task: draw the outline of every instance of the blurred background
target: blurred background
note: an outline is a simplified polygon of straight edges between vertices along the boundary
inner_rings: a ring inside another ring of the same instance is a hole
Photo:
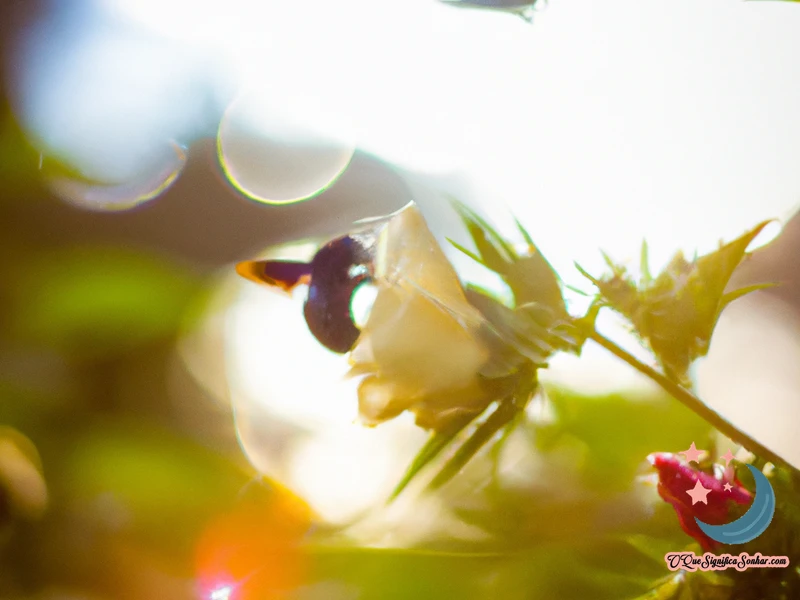
[[[201,598],[630,598],[663,574],[662,551],[638,552],[632,542],[646,536],[648,549],[676,549],[686,542],[671,511],[640,478],[646,454],[713,443],[706,424],[593,346],[581,358],[557,357],[547,375],[548,404],[513,434],[501,452],[482,455],[436,497],[414,497],[385,508],[385,499],[427,436],[402,417],[373,430],[357,426],[355,386],[344,378],[346,359],[326,351],[306,332],[299,296],[291,299],[236,278],[234,262],[261,256],[310,257],[324,239],[346,232],[354,222],[418,202],[438,238],[467,242],[447,198],[469,202],[510,235],[517,215],[567,283],[591,291],[572,265],[602,272],[601,249],[635,269],[642,238],[649,241],[652,270],[662,268],[677,249],[707,251],[767,218],[780,219],[756,241],[764,246],[737,276],[737,283],[780,281],[781,287],[735,303],[723,316],[711,353],[696,371],[703,399],[797,466],[800,450],[793,428],[797,415],[799,221],[790,219],[800,196],[800,80],[792,60],[800,51],[800,11],[790,3],[562,0],[536,6],[531,24],[510,13],[467,9],[430,0],[263,1],[5,0],[0,12],[0,599]],[[642,359],[648,359],[619,323],[602,318],[601,328]],[[452,259],[465,279],[491,285],[486,274],[453,252]],[[587,300],[573,293],[569,308],[579,315]]]

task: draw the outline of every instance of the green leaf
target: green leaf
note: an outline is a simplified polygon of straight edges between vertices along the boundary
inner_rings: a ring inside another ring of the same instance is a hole
[[[600,281],[587,272],[579,263],[575,262],[573,264],[578,271],[592,283],[597,286],[600,286]]]
[[[681,385],[689,386],[688,369],[692,362],[707,353],[711,337],[722,309],[733,300],[747,293],[767,286],[753,286],[725,294],[733,272],[745,257],[747,248],[770,221],[765,221],[733,241],[723,245],[715,251],[688,261],[679,251],[660,274],[654,278],[649,274],[646,242],[642,247],[642,277],[638,284],[628,275],[623,266],[617,265],[604,253],[610,272],[602,278],[594,278],[578,266],[579,271],[597,286],[603,302],[630,321],[642,341],[646,343],[657,357],[666,375]]]
[[[143,542],[173,549],[191,549],[201,528],[214,516],[230,508],[245,485],[252,480],[252,474],[218,454],[187,438],[175,436],[172,432],[145,424],[117,419],[111,420],[97,420],[77,433],[71,429],[57,445],[52,439],[41,447],[43,462],[50,465],[50,481],[56,495],[67,505],[92,506],[98,498],[109,497],[124,508],[128,522],[125,530]],[[264,488],[264,498],[267,502],[271,491]]]
[[[578,294],[585,297],[591,297],[591,294],[588,293],[574,286],[569,285],[565,285],[565,288]]]
[[[389,499],[389,502],[393,501],[416,477],[420,472],[444,450],[457,435],[475,419],[479,415],[466,415],[463,417],[452,421],[445,430],[433,432],[425,444],[418,453],[401,480],[392,493]]]
[[[12,290],[15,295],[16,313],[10,333],[18,339],[45,345],[81,357],[104,357],[113,352],[122,351],[177,332],[186,311],[200,289],[199,281],[188,272],[160,256],[107,246],[85,246],[44,253],[15,268],[9,275],[13,280]]]
[[[624,541],[643,555],[661,566],[664,566],[665,556],[669,551],[675,551],[675,545],[674,540],[664,540],[656,539],[650,536],[639,534],[630,534],[623,537]]]
[[[652,395],[612,394],[597,396],[581,394],[562,388],[548,388],[547,393],[556,418],[554,422],[540,428],[550,433],[541,437],[541,441],[547,440],[551,445],[548,451],[578,442],[588,450],[586,461],[580,471],[586,486],[599,491],[623,491],[628,489],[647,455],[668,448],[682,448],[707,435],[711,428],[705,421],[665,394]],[[552,439],[557,436],[562,442],[553,448]]]
[[[447,237],[448,242],[454,246],[458,250],[479,264],[483,266],[488,268],[488,267],[481,258],[474,253],[453,240]]]
[[[521,411],[520,407],[510,400],[503,400],[489,416],[461,446],[429,484],[428,488],[431,492],[440,488],[452,479],[493,436],[511,421]]]
[[[693,600],[694,596],[686,583],[686,575],[680,571],[676,573],[672,573],[655,583],[653,587],[646,593],[636,598],[635,600]]]
[[[528,254],[520,256],[511,243],[506,240],[491,226],[471,209],[458,201],[453,200],[454,206],[465,225],[477,249],[476,254],[451,241],[454,246],[484,266],[501,276],[513,293],[517,306],[528,303],[537,303],[548,307],[559,318],[567,318],[566,304],[563,298],[561,281],[556,272],[535,245],[529,232],[515,219],[519,231],[528,246]]]
[[[605,251],[601,249],[600,252],[607,266],[613,270],[616,270],[621,268],[610,258],[610,257]]]
[[[392,549],[315,546],[307,550],[310,566],[310,580],[324,587],[316,598],[357,598],[361,600],[403,600],[411,598],[423,600],[437,600],[445,597],[472,600],[478,600],[489,596],[492,576],[507,558],[503,554],[489,553],[455,553],[428,551],[417,549]]]
[[[562,285],[560,278],[545,257],[537,250],[534,254],[520,258],[509,265],[505,275],[505,279],[514,294],[517,305],[532,303],[536,303],[549,308],[557,318],[567,318],[566,304],[563,298]]]
[[[643,240],[641,250],[640,267],[642,278],[642,283],[647,284],[651,283],[653,279],[649,267],[649,255],[648,246],[646,240]]]
[[[734,301],[744,296],[753,292],[765,289],[769,289],[777,286],[779,284],[773,283],[762,283],[743,287],[731,292],[725,293],[722,297],[720,304],[720,312],[728,305]]]
[[[514,259],[516,255],[512,247],[500,237],[498,233],[470,209],[466,205],[456,202],[455,207],[466,227],[477,249],[481,264],[502,275],[510,262]]]
[[[591,540],[576,544],[543,544],[519,555],[504,574],[499,588],[492,598],[524,598],[528,600],[615,600],[628,599],[642,593],[662,571],[651,567],[646,561],[637,560],[637,556],[617,544],[609,544],[601,540]]]
[[[536,247],[535,243],[533,241],[532,237],[529,232],[528,232],[517,218],[515,218],[515,222],[523,238],[529,247],[529,251],[535,251]]]
[[[478,292],[473,288],[468,287],[466,291],[469,302],[479,310],[488,321],[491,326],[491,333],[497,338],[495,346],[509,346],[521,356],[528,359],[537,366],[545,366],[548,357],[555,351],[554,340],[548,331],[529,319],[522,313],[509,308],[490,297]]]
[[[715,572],[711,571],[707,572],[698,571],[690,574],[687,578],[688,586],[692,592],[691,598],[695,598],[698,600],[730,600],[735,589],[734,582],[729,575],[724,572]],[[756,595],[755,597],[775,597],[771,594],[767,596]],[[754,597],[753,595],[745,594],[745,597]]]
[[[695,302],[702,303],[699,311],[705,315],[713,315],[712,329],[719,312],[720,301],[734,271],[745,256],[746,250],[751,243],[772,220],[763,222],[733,241],[721,246],[717,251],[707,254],[696,259],[693,276],[688,283]]]
[[[507,241],[503,236],[477,213],[467,206],[461,203],[461,206],[467,215],[483,230],[484,234],[490,238],[494,244],[502,250],[507,256],[509,260],[517,259],[517,253],[512,244]]]

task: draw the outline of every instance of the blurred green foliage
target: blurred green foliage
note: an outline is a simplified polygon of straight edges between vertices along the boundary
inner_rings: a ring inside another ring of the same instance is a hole
[[[230,461],[188,439],[182,438],[174,433],[145,424],[115,419],[111,421],[100,421],[84,431],[63,454],[63,461],[57,465],[60,476],[57,481],[64,487],[55,490],[65,501],[80,506],[90,506],[96,498],[108,498],[121,507],[126,526],[140,541],[183,552],[190,551],[199,526],[233,505],[238,494],[253,476],[242,469],[236,469]]]
[[[92,358],[106,356],[110,353],[136,347],[175,331],[198,284],[190,274],[160,258],[130,249],[102,246],[64,248],[35,254],[10,269],[11,284],[10,293],[15,316],[9,331],[12,337],[51,347],[74,358]]]
[[[665,552],[683,549],[691,540],[681,532],[672,509],[656,497],[654,486],[635,477],[648,472],[645,457],[652,451],[685,449],[692,441],[706,439],[711,433],[708,425],[681,405],[662,394],[636,393],[588,396],[563,389],[548,389],[547,395],[556,417],[545,425],[528,418],[517,426],[514,434],[528,449],[520,449],[555,465],[544,480],[522,485],[484,478],[499,448],[487,448],[452,482],[441,491],[449,510],[463,521],[488,534],[480,541],[436,538],[404,552],[386,550],[344,549],[311,555],[318,561],[315,577],[323,579],[328,575],[362,593],[358,598],[427,598],[594,599],[626,599],[645,594],[654,582],[668,574],[663,559]],[[578,490],[566,497],[558,489],[574,480]]]
[[[544,452],[570,445],[584,453],[586,458],[582,470],[583,479],[588,488],[604,491],[620,491],[629,488],[644,459],[649,453],[659,451],[677,451],[688,447],[693,442],[707,446],[712,434],[711,426],[691,411],[665,394],[612,394],[596,397],[556,389],[548,391],[548,399],[556,413],[553,423],[536,428],[536,446]]]

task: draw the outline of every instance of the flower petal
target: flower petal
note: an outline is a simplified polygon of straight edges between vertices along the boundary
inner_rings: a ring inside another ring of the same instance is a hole
[[[415,206],[411,205],[391,219],[381,235],[376,267],[375,283],[378,292],[369,317],[349,358],[355,372],[371,371],[385,380],[390,380],[395,390],[409,398],[418,399],[448,390],[468,387],[477,381],[477,373],[488,358],[488,352],[477,336],[483,320],[481,314],[468,303],[458,278]]]

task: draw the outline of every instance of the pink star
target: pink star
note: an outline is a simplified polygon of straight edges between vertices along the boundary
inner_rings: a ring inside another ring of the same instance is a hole
[[[728,450],[726,454],[720,457],[726,461],[726,467],[729,465],[730,461],[734,459],[734,455],[732,454],[730,450]]]
[[[729,492],[732,490],[732,486],[731,484],[726,482],[724,485],[724,490],[728,492]]]
[[[712,490],[704,488],[700,481],[698,480],[694,488],[686,492],[692,499],[692,505],[696,504],[697,502],[701,502],[707,505],[707,495]]]
[[[688,462],[699,462],[699,458],[705,451],[697,449],[694,442],[693,442],[688,450],[680,452],[680,454],[683,454],[686,458]]]

